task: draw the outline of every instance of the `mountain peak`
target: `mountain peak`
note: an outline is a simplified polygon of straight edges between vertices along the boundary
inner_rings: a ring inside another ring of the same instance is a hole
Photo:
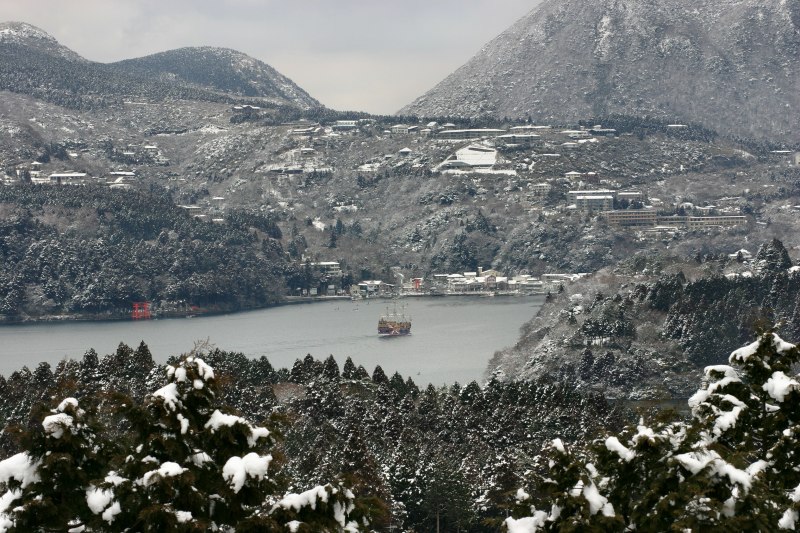
[[[9,21],[7,22],[0,22],[0,41],[12,41],[16,42],[31,39],[36,39],[48,41],[54,43],[58,41],[42,29],[28,23],[16,21]]]
[[[142,76],[153,77],[164,80],[178,80],[209,89],[238,96],[265,98],[279,103],[292,105],[304,108],[319,107],[320,103],[314,99],[289,79],[267,64],[242,52],[227,48],[201,46],[180,48],[112,64],[115,68],[135,73]]]
[[[83,62],[87,61],[78,54],[66,47],[62,45],[52,36],[42,29],[28,23],[15,21],[0,22],[0,44],[8,44],[22,46],[27,46],[50,55],[61,57],[70,61],[79,61]]]
[[[795,136],[800,106],[800,70],[796,69],[800,45],[800,2],[781,0],[700,0],[689,5],[683,0],[545,0],[433,89],[400,112],[425,116],[508,117],[563,123],[615,114],[655,117],[666,120],[699,123],[723,133],[742,136],[784,138]]]

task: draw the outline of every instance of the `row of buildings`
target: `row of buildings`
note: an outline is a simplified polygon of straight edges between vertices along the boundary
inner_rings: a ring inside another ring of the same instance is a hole
[[[600,189],[596,190],[570,190],[567,194],[568,203],[580,211],[588,213],[610,211],[614,209],[615,201],[638,202],[644,201],[644,197],[642,193],[638,191],[619,191],[607,189]]]
[[[598,212],[602,212],[610,225],[621,227],[644,227],[670,229],[697,229],[707,227],[727,227],[743,225],[747,224],[747,217],[742,215],[707,215],[695,216],[659,215],[656,209],[651,207],[638,209],[615,209],[615,206],[643,204],[645,197],[641,191],[618,191],[607,189],[597,190],[570,190],[567,194],[569,204],[579,211],[590,214]]]
[[[365,280],[351,286],[350,295],[363,298],[400,295],[436,294],[440,295],[512,293],[519,294],[541,294],[557,290],[560,286],[585,276],[587,274],[547,274],[537,277],[526,274],[507,276],[496,270],[479,268],[476,272],[434,274],[429,280],[419,277],[404,280],[399,276],[400,282],[395,284],[380,280]],[[322,261],[309,264],[316,270],[327,276],[330,281],[341,277],[342,271],[338,261]],[[327,295],[341,294],[336,284],[329,284],[327,288]],[[313,295],[319,294],[319,290],[314,290]]]
[[[610,225],[625,227],[652,227],[698,229],[706,227],[727,227],[743,225],[747,224],[747,217],[742,215],[694,216],[668,216],[658,215],[655,209],[631,209],[607,212],[606,217]]]

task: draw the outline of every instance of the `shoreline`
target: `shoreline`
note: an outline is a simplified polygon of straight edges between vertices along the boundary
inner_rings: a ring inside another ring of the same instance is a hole
[[[26,317],[14,320],[0,319],[0,330],[5,326],[11,326],[60,323],[111,322],[180,319],[241,313],[291,305],[310,304],[329,301],[352,301],[357,302],[378,300],[382,301],[409,298],[477,297],[482,298],[491,298],[526,297],[545,296],[545,293],[528,293],[475,291],[460,293],[441,293],[431,294],[427,292],[409,293],[397,296],[389,295],[372,296],[364,298],[354,298],[345,295],[323,296],[286,296],[283,300],[265,305],[226,310],[211,310],[180,313],[169,312],[155,316],[149,319],[132,319],[129,313],[114,315],[82,314],[58,315],[46,315],[35,317]]]

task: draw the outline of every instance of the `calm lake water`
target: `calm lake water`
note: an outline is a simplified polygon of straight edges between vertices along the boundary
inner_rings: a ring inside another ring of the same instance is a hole
[[[388,304],[385,300],[365,300],[354,302],[343,300],[292,305],[225,315],[143,321],[48,323],[1,326],[2,354],[0,358],[0,373],[6,376],[25,365],[32,369],[43,360],[54,366],[66,356],[79,360],[87,349],[94,348],[101,356],[114,351],[121,341],[135,348],[144,339],[157,362],[164,362],[168,356],[188,352],[196,341],[208,339],[220,349],[242,352],[253,359],[265,355],[275,368],[291,367],[295,360],[309,354],[322,360],[332,353],[341,367],[348,356],[371,372],[379,364],[389,376],[396,371],[420,384],[464,383],[483,379],[488,361],[494,352],[516,342],[520,326],[536,315],[544,296],[483,298],[470,297],[407,298],[397,301],[413,319],[412,336],[380,339],[377,335],[377,320]]]

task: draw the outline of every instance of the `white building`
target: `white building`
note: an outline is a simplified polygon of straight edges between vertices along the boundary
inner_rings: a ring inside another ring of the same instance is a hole
[[[575,205],[578,209],[584,212],[609,211],[613,209],[613,195],[580,195],[576,197]]]

